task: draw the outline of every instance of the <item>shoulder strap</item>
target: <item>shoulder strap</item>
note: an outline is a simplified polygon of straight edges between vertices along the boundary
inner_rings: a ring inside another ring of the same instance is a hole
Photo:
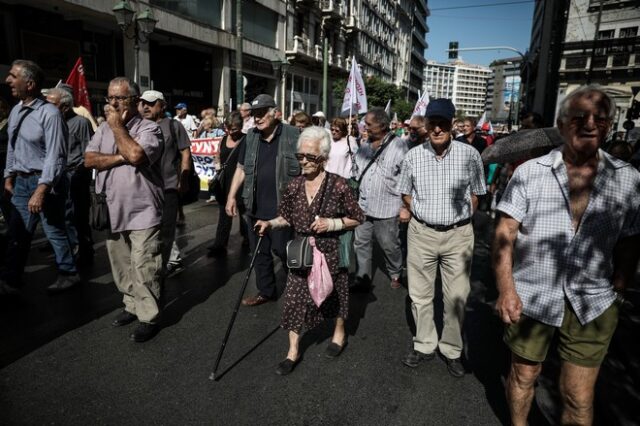
[[[381,154],[386,147],[393,141],[389,140],[381,145],[378,150],[374,155],[363,171],[358,180],[358,183],[362,183],[361,182],[364,176],[367,171]],[[391,135],[391,133],[388,134]]]
[[[15,149],[15,146],[20,129],[22,124],[25,119],[34,109],[32,108],[26,107],[27,111],[21,116],[15,129],[10,142],[11,144],[12,149]]]
[[[233,154],[241,143],[242,139],[240,139],[236,144],[229,154],[226,161],[225,162],[221,167],[221,170],[225,170],[228,165],[228,164],[231,159]],[[226,144],[226,138],[230,137],[227,135],[222,139],[221,144],[224,143]]]

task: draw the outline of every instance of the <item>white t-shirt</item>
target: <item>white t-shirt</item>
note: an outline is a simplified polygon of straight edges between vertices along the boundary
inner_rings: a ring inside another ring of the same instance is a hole
[[[175,117],[175,120],[179,121],[182,124],[190,138],[194,137],[193,136],[193,132],[198,129],[198,124],[194,116],[190,115],[187,114],[184,118]]]

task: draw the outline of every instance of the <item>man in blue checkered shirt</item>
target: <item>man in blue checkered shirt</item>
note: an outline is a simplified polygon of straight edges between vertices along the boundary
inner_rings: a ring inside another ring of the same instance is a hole
[[[640,174],[627,163],[614,158],[599,148],[610,130],[616,109],[613,99],[598,86],[582,86],[567,96],[560,105],[557,125],[565,142],[563,146],[542,157],[528,161],[517,169],[498,206],[502,216],[497,227],[493,250],[497,286],[500,293],[495,309],[506,326],[504,338],[512,353],[511,368],[507,383],[507,396],[513,425],[525,425],[534,396],[534,386],[552,339],[558,336],[558,352],[561,359],[560,390],[563,401],[562,424],[592,424],[594,385],[617,323],[621,293],[633,277],[637,265],[640,230]]]
[[[450,375],[460,378],[466,373],[461,361],[463,342],[461,331],[466,302],[470,289],[470,273],[474,242],[474,234],[471,217],[478,204],[478,196],[486,192],[482,161],[479,152],[470,144],[453,140],[451,132],[456,108],[449,99],[433,99],[426,109],[428,141],[408,152],[402,165],[398,189],[406,209],[411,211],[407,235],[408,246],[407,263],[408,287],[413,315],[416,325],[416,333],[413,339],[413,349],[401,360],[405,365],[414,368],[424,361],[434,358],[436,347],[445,359]],[[444,313],[442,335],[438,338],[433,316],[433,304],[436,274],[439,267],[442,279]]]

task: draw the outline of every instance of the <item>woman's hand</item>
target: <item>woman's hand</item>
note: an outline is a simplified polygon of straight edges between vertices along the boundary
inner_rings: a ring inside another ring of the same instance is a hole
[[[257,220],[254,226],[254,230],[258,235],[262,237],[271,227],[271,223],[269,221]]]
[[[311,230],[318,234],[328,232],[330,229],[330,223],[331,219],[325,218],[321,218],[318,216],[316,216],[315,220],[311,225]]]

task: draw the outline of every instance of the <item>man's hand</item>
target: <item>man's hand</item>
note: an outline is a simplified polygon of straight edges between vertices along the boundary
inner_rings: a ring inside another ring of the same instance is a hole
[[[403,223],[407,223],[409,222],[411,218],[411,214],[410,210],[403,206],[403,207],[400,208],[399,215],[399,222]]]
[[[111,128],[122,128],[129,119],[129,110],[126,110],[121,114],[114,108],[109,105],[105,112],[106,116],[106,120],[108,124]]]
[[[177,186],[178,193],[182,194],[186,193],[189,189],[189,171],[187,170],[183,170],[180,175],[180,177],[178,183],[178,188]]]
[[[13,196],[14,186],[14,178],[12,177],[8,177],[7,179],[6,177],[4,184],[4,188],[5,198],[10,198]]]
[[[522,304],[521,300],[515,291],[507,291],[505,292],[501,292],[496,303],[495,308],[497,314],[504,323],[508,325],[513,324],[519,321],[522,311]]]
[[[271,228],[271,223],[268,221],[261,220],[257,220],[254,226],[254,231],[261,237],[265,235],[267,231]]]
[[[45,197],[48,187],[45,185],[39,185],[34,192],[30,198],[28,204],[28,209],[30,213],[35,214],[39,214],[42,210],[44,205]]]
[[[235,217],[237,214],[237,207],[235,197],[229,197],[226,204],[225,209],[226,212],[228,216]]]

